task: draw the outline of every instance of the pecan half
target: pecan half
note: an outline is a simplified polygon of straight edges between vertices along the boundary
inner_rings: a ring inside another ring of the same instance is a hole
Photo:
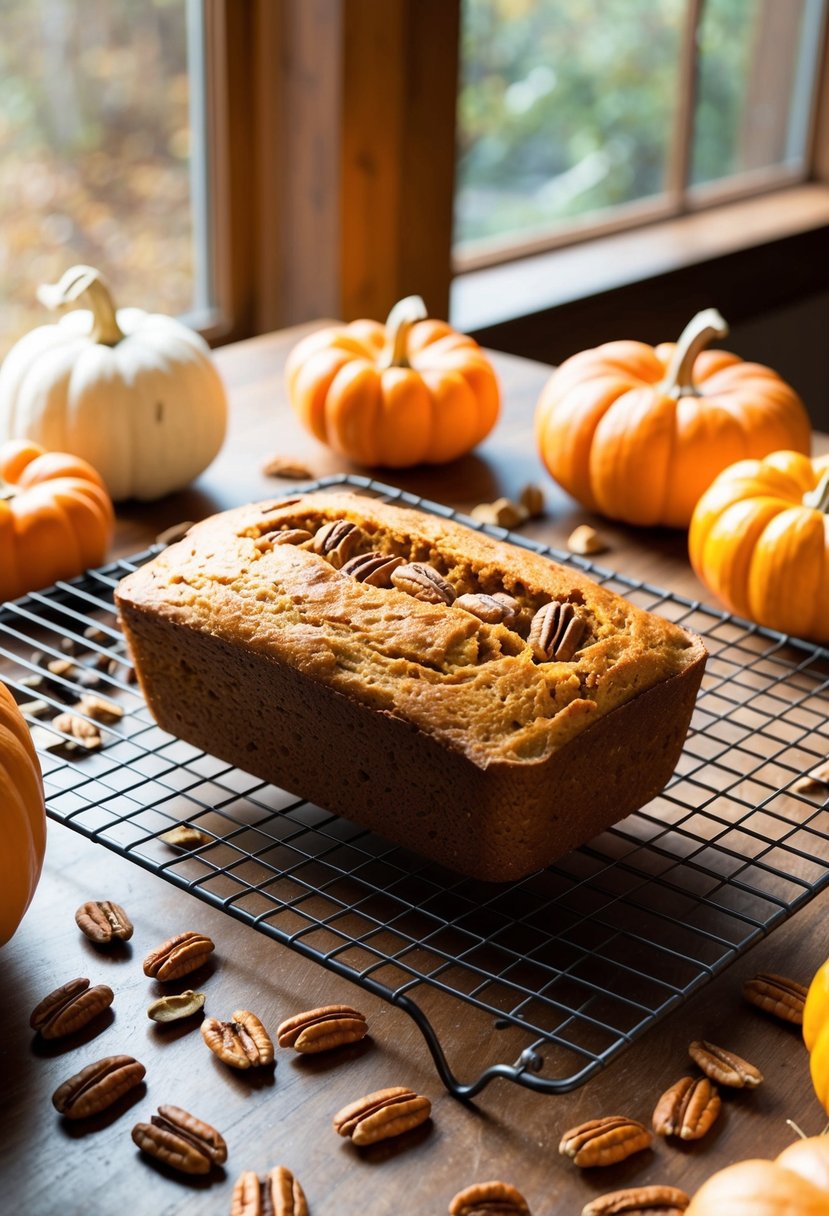
[[[208,1173],[213,1164],[221,1165],[227,1158],[227,1148],[225,1140],[218,1131],[181,1108],[173,1105],[163,1105],[158,1108],[158,1114],[151,1116],[150,1123],[140,1122],[133,1127],[131,1135],[134,1142],[142,1151],[174,1169],[186,1174],[201,1175]]]
[[[803,985],[791,979],[773,974],[761,973],[743,983],[743,995],[748,1002],[782,1020],[797,1025],[802,1025],[804,1007],[808,989]]]
[[[666,1136],[673,1135],[685,1140],[694,1140],[702,1138],[714,1123],[720,1112],[721,1101],[716,1088],[707,1077],[694,1078],[687,1076],[682,1078],[664,1093],[657,1104],[652,1119],[654,1131],[659,1135]]]
[[[284,457],[274,456],[264,463],[261,471],[264,476],[302,481],[312,479],[312,474],[306,465],[299,461]]]
[[[349,1137],[356,1145],[367,1145],[402,1134],[418,1126],[430,1118],[431,1104],[428,1098],[404,1087],[393,1087],[368,1094],[343,1108],[333,1117],[334,1130],[343,1137]]]
[[[342,565],[341,572],[361,582],[374,586],[387,588],[392,585],[391,577],[394,570],[404,564],[404,559],[397,555],[391,555],[373,551],[352,557]]]
[[[591,1201],[583,1207],[581,1216],[680,1216],[690,1204],[690,1197],[683,1191],[675,1187],[664,1185],[649,1185],[610,1192]]]
[[[468,612],[487,623],[493,624],[502,623],[509,626],[515,623],[520,612],[520,606],[513,598],[503,593],[497,593],[493,595],[482,593],[467,593],[455,599],[455,606]]]
[[[734,1053],[706,1041],[694,1041],[689,1046],[689,1054],[705,1074],[722,1085],[735,1088],[754,1088],[763,1081],[763,1074],[755,1067]]]
[[[81,1119],[99,1113],[112,1105],[127,1092],[141,1082],[145,1074],[145,1067],[131,1056],[118,1055],[104,1058],[89,1065],[63,1083],[53,1094],[52,1101],[55,1108],[60,1114],[69,1119]]]
[[[87,938],[97,944],[104,945],[116,941],[128,941],[133,935],[133,925],[123,908],[113,901],[87,901],[78,908],[75,914],[75,920],[78,927]]]
[[[652,1141],[652,1135],[644,1125],[628,1117],[615,1115],[588,1121],[565,1132],[559,1145],[559,1152],[570,1157],[577,1166],[584,1167],[611,1165],[649,1147]]]
[[[105,985],[90,986],[88,978],[81,977],[66,983],[49,994],[35,1007],[30,1017],[30,1026],[45,1039],[57,1039],[70,1034],[86,1025],[112,1004],[114,997],[112,989]]]
[[[192,1016],[203,1008],[205,1001],[205,993],[187,990],[179,994],[164,995],[152,1003],[147,1010],[148,1017],[156,1022],[165,1023],[176,1021]]]
[[[276,1166],[262,1179],[254,1171],[245,1171],[236,1181],[232,1195],[231,1216],[307,1216],[308,1208],[302,1187],[290,1170],[283,1166]]]
[[[433,566],[420,562],[412,562],[401,565],[392,573],[391,580],[394,587],[422,601],[435,604],[452,604],[456,597],[455,591],[445,578]]]
[[[169,939],[145,957],[143,965],[144,975],[164,982],[176,979],[195,971],[204,963],[215,948],[213,941],[207,936],[194,931],[187,931]]]
[[[606,551],[608,547],[606,542],[596,530],[589,525],[585,524],[575,528],[568,538],[567,547],[570,552],[582,556],[589,556],[598,554]]]
[[[531,517],[537,517],[543,514],[544,508],[544,494],[542,489],[535,483],[527,483],[520,492],[518,500],[521,505],[525,508]]]
[[[354,553],[362,538],[362,532],[355,524],[343,519],[338,519],[324,525],[316,532],[311,546],[312,550],[328,559],[335,568],[340,568]]]
[[[300,545],[311,540],[313,534],[305,529],[282,529],[262,534],[254,543],[254,547],[261,552],[271,551],[274,547],[284,545]]]
[[[829,786],[829,761],[825,761],[797,779],[792,785],[792,789],[796,792],[808,795],[824,796]]]
[[[189,824],[180,824],[161,835],[159,839],[168,845],[175,848],[190,849],[213,843],[215,838],[202,830]]]
[[[530,1216],[530,1209],[523,1195],[514,1186],[500,1181],[494,1180],[469,1186],[454,1196],[449,1205],[449,1216]]]
[[[91,693],[84,693],[73,708],[79,713],[105,724],[111,724],[119,721],[124,715],[124,709],[113,702]]]
[[[236,1069],[244,1069],[272,1064],[274,1059],[274,1048],[270,1037],[258,1017],[250,1011],[238,1010],[233,1013],[231,1022],[224,1022],[212,1017],[205,1019],[200,1028],[205,1043],[223,1062]]]
[[[89,750],[95,750],[102,746],[102,737],[96,725],[77,715],[69,712],[63,712],[53,719],[51,725],[62,734],[71,736],[79,745]]]
[[[551,601],[537,610],[532,619],[528,640],[536,661],[554,661],[569,662],[573,658],[585,637],[587,630],[586,622],[576,613],[572,604],[568,602]]]
[[[283,1021],[277,1029],[277,1042],[280,1047],[291,1047],[301,1053],[311,1054],[325,1051],[361,1040],[368,1032],[366,1019],[362,1013],[346,1005],[330,1005],[301,1013]]]

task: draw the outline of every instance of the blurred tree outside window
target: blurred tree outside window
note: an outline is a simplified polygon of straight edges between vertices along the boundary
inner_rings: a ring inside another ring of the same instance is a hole
[[[89,263],[105,273],[118,303],[176,315],[207,306],[208,267],[203,227],[205,165],[199,130],[201,65],[198,61],[201,5],[193,0],[3,0],[0,50],[0,356],[27,330],[50,319],[34,298],[37,285],[54,281],[74,263]]]
[[[809,126],[821,40],[824,0],[700,0],[689,10],[692,0],[462,0],[462,36],[454,245],[460,255],[493,248],[508,258],[510,243],[583,228],[634,205],[663,200],[666,211],[678,212],[694,206],[693,187],[725,183],[757,170],[781,169],[806,175]],[[680,66],[687,30],[695,42],[694,71],[685,78]],[[676,163],[681,164],[683,195],[676,198]]]

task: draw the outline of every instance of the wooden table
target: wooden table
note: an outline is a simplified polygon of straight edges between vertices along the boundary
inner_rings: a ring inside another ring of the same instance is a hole
[[[576,1215],[590,1198],[619,1187],[663,1182],[693,1191],[706,1176],[734,1159],[775,1153],[793,1138],[786,1118],[815,1134],[826,1122],[810,1087],[806,1056],[798,1032],[747,1007],[741,999],[741,980],[763,970],[807,980],[829,952],[826,895],[819,896],[579,1089],[561,1096],[540,1095],[498,1080],[467,1105],[443,1091],[420,1033],[406,1015],[59,825],[51,824],[43,879],[21,928],[0,954],[3,1019],[0,1154],[3,1208],[45,1216],[227,1212],[233,1182],[240,1171],[287,1164],[304,1184],[314,1216],[444,1213],[455,1191],[472,1182],[501,1177],[521,1188],[536,1216]],[[538,481],[549,496],[547,514],[525,531],[560,547],[577,522],[593,522],[610,543],[603,564],[687,594],[707,598],[689,569],[682,535],[629,529],[591,518],[550,484],[539,463],[532,436],[532,406],[549,369],[498,355],[506,406],[497,430],[474,454],[443,470],[380,475],[407,490],[464,509]],[[305,462],[315,476],[353,470],[302,433],[286,406],[282,384],[284,357],[303,329],[227,347],[216,355],[232,396],[231,430],[224,452],[191,490],[149,506],[126,505],[120,509],[116,552],[137,551],[166,526],[249,500],[281,493],[288,483],[262,476],[263,459],[276,454]],[[231,1072],[210,1057],[193,1027],[160,1029],[144,1013],[155,991],[141,971],[144,954],[174,932],[195,927],[216,939],[218,959],[208,978],[210,1010],[223,1018],[239,1007],[252,1008],[270,1028],[296,1010],[339,1001],[358,1005],[370,1019],[371,1041],[349,1059],[301,1059],[279,1050],[276,1072],[259,1079]],[[587,1119],[621,1112],[648,1122],[658,1095],[688,1070],[686,1045],[700,1036],[727,1043],[761,1068],[767,1080],[756,1092],[726,1094],[723,1114],[707,1138],[695,1143],[657,1141],[652,1149],[604,1170],[580,1171],[557,1153],[562,1131]],[[222,1129],[231,1147],[227,1169],[205,1182],[177,1178],[143,1159],[130,1141],[130,1127],[165,1102],[181,1105]],[[403,1083],[433,1098],[433,1121],[424,1131],[360,1152],[332,1132],[331,1117],[345,1102],[386,1085]],[[57,1085],[87,1062],[118,1051],[133,1054],[147,1065],[146,1086],[110,1115],[74,1126],[59,1119],[49,1101]],[[114,1018],[101,1034],[69,1048],[34,1040],[28,1027],[30,1009],[57,984],[82,973],[115,989]],[[114,898],[128,909],[136,926],[134,941],[112,955],[99,952],[78,934],[72,914],[88,898]],[[457,1009],[446,1050],[473,1073],[479,1045],[469,1041],[462,1007]]]

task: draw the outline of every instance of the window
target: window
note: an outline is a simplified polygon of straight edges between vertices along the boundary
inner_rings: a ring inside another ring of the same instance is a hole
[[[569,0],[462,0],[461,78],[458,107],[458,155],[453,247],[459,269],[490,264],[615,228],[679,214],[735,196],[807,178],[810,167],[810,141],[826,4],[819,0]]]
[[[3,308],[0,356],[20,334],[48,319],[34,297],[38,284],[55,281],[73,263],[89,263],[104,271],[119,302],[173,314],[204,314],[211,304],[211,272],[208,245],[201,3],[192,0],[4,0],[0,62],[0,298]]]

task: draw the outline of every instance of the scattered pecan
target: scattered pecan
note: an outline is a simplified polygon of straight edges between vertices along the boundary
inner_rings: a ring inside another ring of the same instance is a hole
[[[222,1022],[215,1017],[206,1018],[200,1028],[203,1039],[212,1052],[228,1065],[240,1070],[272,1064],[274,1059],[273,1043],[259,1018],[250,1011],[238,1010],[233,1013],[231,1022]]]
[[[652,1141],[652,1135],[644,1125],[628,1117],[615,1115],[588,1121],[565,1132],[559,1145],[559,1152],[570,1157],[577,1166],[584,1167],[611,1165],[649,1147]]]
[[[176,1021],[189,1017],[198,1012],[203,1008],[205,1001],[205,993],[187,990],[179,994],[166,995],[159,998],[150,1005],[147,1010],[148,1017],[157,1022],[164,1023]]]
[[[188,824],[180,824],[161,835],[159,839],[170,846],[176,848],[191,849],[196,847],[213,843],[214,837],[198,828]]]
[[[683,1191],[675,1187],[664,1185],[650,1185],[611,1192],[596,1198],[584,1206],[581,1216],[680,1216],[690,1204],[690,1197]]]
[[[487,623],[493,624],[502,623],[508,626],[512,625],[517,621],[520,610],[520,606],[517,601],[504,593],[497,593],[493,595],[482,593],[467,593],[455,599],[455,606],[466,611]]]
[[[530,513],[527,507],[521,503],[517,503],[506,497],[502,497],[491,503],[482,503],[473,508],[470,513],[471,517],[478,522],[506,528],[516,527],[528,519]]]
[[[432,566],[423,562],[404,563],[392,572],[391,579],[392,583],[397,589],[425,602],[436,604],[452,604],[455,599],[455,591],[445,578]]]
[[[227,1148],[225,1140],[217,1130],[175,1105],[163,1105],[158,1108],[158,1114],[151,1116],[150,1123],[140,1122],[133,1127],[131,1135],[134,1142],[142,1151],[176,1170],[189,1175],[202,1175],[209,1172],[213,1164],[221,1165],[227,1160]]]
[[[285,1166],[276,1166],[262,1179],[254,1171],[245,1171],[236,1181],[232,1195],[231,1216],[307,1216],[308,1211],[306,1199],[300,1183]]]
[[[145,1074],[145,1067],[131,1056],[118,1055],[104,1058],[86,1067],[63,1083],[53,1094],[52,1101],[56,1110],[65,1117],[71,1119],[85,1118],[105,1110],[142,1081]]]
[[[53,675],[67,679],[71,678],[77,671],[76,665],[69,658],[62,658],[47,661],[46,666],[47,670]]]
[[[207,936],[194,931],[187,931],[171,938],[146,956],[143,965],[144,975],[164,982],[177,979],[198,969],[204,963],[215,948],[213,941]]]
[[[544,494],[541,488],[534,483],[527,483],[520,492],[518,501],[525,509],[528,513],[530,517],[537,517],[543,514],[544,508]]]
[[[652,1122],[654,1130],[660,1136],[677,1136],[684,1140],[701,1139],[711,1127],[720,1113],[721,1101],[716,1088],[707,1077],[694,1078],[687,1076],[680,1079],[662,1095],[653,1113]]]
[[[363,1014],[347,1005],[330,1005],[301,1013],[282,1022],[277,1031],[277,1042],[280,1047],[293,1047],[297,1052],[309,1054],[321,1052],[358,1041],[365,1037],[368,1029],[366,1020]]]
[[[63,735],[68,735],[80,745],[88,750],[95,750],[101,747],[103,741],[98,727],[93,723],[71,712],[64,712],[57,715],[52,721],[52,726]]]
[[[802,1025],[804,1007],[808,989],[805,986],[789,978],[767,973],[761,973],[743,983],[743,995],[748,1002],[780,1019],[796,1025]]]
[[[694,1041],[689,1046],[689,1054],[705,1074],[722,1085],[735,1088],[754,1088],[763,1081],[763,1075],[757,1068],[732,1052],[705,1041]]]
[[[574,606],[568,602],[560,602],[554,600],[542,606],[534,615],[531,624],[528,640],[534,656],[539,662],[550,661],[570,662],[577,652],[587,632],[587,625],[583,618],[576,614]]]
[[[343,519],[338,519],[325,524],[316,532],[311,545],[313,551],[327,558],[335,568],[340,568],[354,553],[362,538],[362,532],[355,524]]]
[[[83,632],[84,638],[95,643],[107,644],[113,640],[112,635],[96,625],[90,625],[85,628]]]
[[[104,724],[111,724],[120,720],[124,715],[124,710],[121,706],[90,693],[85,693],[74,707],[77,712]]]
[[[530,1209],[523,1195],[512,1185],[496,1180],[474,1184],[457,1193],[449,1204],[449,1216],[530,1216]]]
[[[123,908],[113,901],[87,901],[78,908],[75,914],[75,920],[78,927],[87,938],[97,944],[105,945],[115,941],[127,941],[133,936],[133,925]]]
[[[829,788],[829,759],[814,768],[796,780],[792,786],[793,791],[804,794],[824,796]]]
[[[263,476],[293,480],[311,480],[313,475],[306,465],[297,460],[278,456],[274,456],[265,462],[262,467]]]
[[[83,976],[65,984],[50,993],[35,1007],[30,1017],[30,1026],[45,1039],[56,1039],[70,1034],[86,1025],[112,1004],[114,997],[112,989],[105,985],[90,986],[90,981]]]
[[[570,552],[582,556],[595,555],[607,551],[608,546],[604,538],[593,528],[589,525],[584,524],[575,528],[568,538],[567,547]]]
[[[370,585],[387,588],[392,585],[391,577],[394,570],[405,563],[401,556],[384,554],[379,552],[370,552],[353,557],[342,565],[341,572],[352,577],[358,581]]]
[[[369,1145],[381,1140],[403,1134],[428,1120],[431,1113],[431,1104],[428,1098],[404,1087],[393,1087],[371,1093],[342,1108],[334,1117],[333,1123],[334,1129],[339,1135],[350,1138],[357,1145]]]

